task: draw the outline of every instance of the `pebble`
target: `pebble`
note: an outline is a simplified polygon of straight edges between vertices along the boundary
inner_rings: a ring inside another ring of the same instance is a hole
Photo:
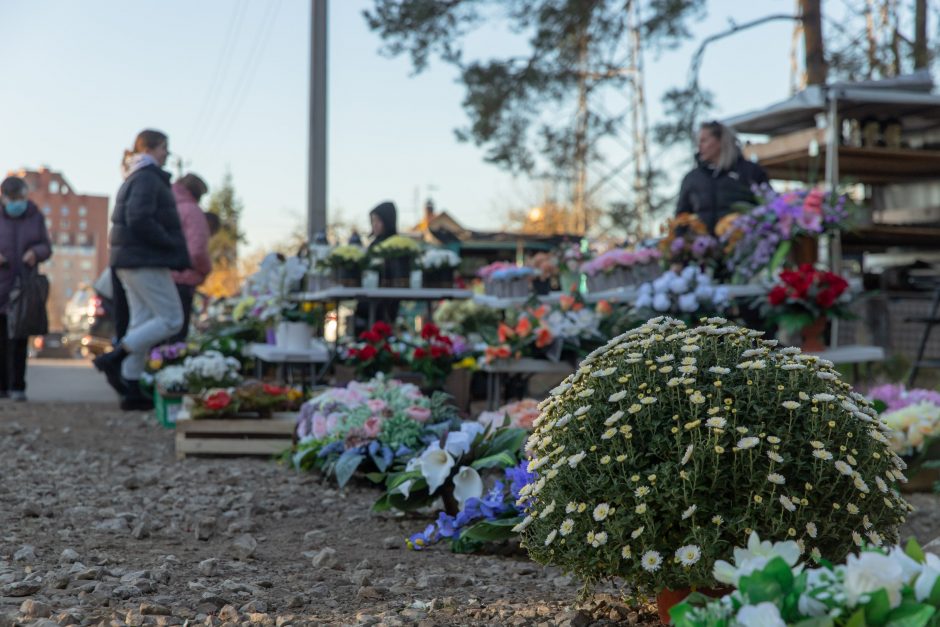
[[[19,610],[22,615],[32,618],[45,618],[51,616],[52,612],[51,608],[48,604],[32,599],[26,599],[20,606]]]
[[[251,534],[244,534],[237,537],[232,544],[233,549],[238,558],[242,560],[246,560],[254,556],[258,543],[256,539]]]
[[[208,577],[215,575],[218,570],[219,560],[215,558],[210,558],[199,562],[197,569],[201,575]]]
[[[35,548],[31,545],[23,545],[20,549],[15,552],[13,556],[14,561],[23,561],[32,562],[36,560],[36,555]]]
[[[320,550],[312,559],[312,565],[317,568],[333,568],[339,564],[339,559],[335,550],[329,547],[327,547]]]

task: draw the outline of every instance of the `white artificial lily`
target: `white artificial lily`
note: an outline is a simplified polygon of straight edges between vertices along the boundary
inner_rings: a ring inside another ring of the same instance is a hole
[[[414,480],[408,479],[389,492],[392,494],[400,493],[407,499],[410,495],[410,490]],[[405,471],[408,472],[414,471],[420,467],[421,459],[417,457],[414,457],[409,460],[405,467]]]
[[[752,532],[749,538],[747,549],[735,548],[733,552],[734,566],[723,560],[716,560],[713,569],[713,574],[717,581],[729,584],[737,585],[739,578],[762,568],[775,557],[780,557],[791,567],[795,566],[800,557],[800,549],[796,542],[788,541],[772,543],[768,541],[761,542],[756,532]]]
[[[901,547],[895,546],[889,551],[888,556],[893,560],[899,564],[902,569],[904,581],[911,581],[915,576],[921,572],[922,568],[921,564],[906,554]],[[937,562],[940,566],[940,561],[936,556],[932,556]]]
[[[472,439],[468,434],[461,431],[452,431],[447,434],[444,446],[444,450],[457,459],[468,452],[472,443]]]
[[[453,479],[454,489],[453,494],[460,505],[462,509],[466,501],[471,498],[481,498],[483,491],[483,483],[477,471],[471,467],[467,466],[462,466]]]
[[[925,555],[926,561],[922,566],[914,587],[915,596],[918,601],[922,602],[929,598],[938,578],[940,575],[940,558],[930,552]]]
[[[444,482],[448,477],[455,463],[454,457],[447,451],[440,448],[439,443],[433,442],[424,452],[420,458],[420,466],[421,472],[428,485],[429,492],[434,493]]]
[[[873,552],[865,552],[859,555],[849,555],[847,559],[844,574],[844,588],[849,608],[855,607],[859,602],[862,596],[883,589],[887,592],[891,607],[897,607],[901,600],[901,589],[905,582],[901,565],[896,561],[888,556]]]

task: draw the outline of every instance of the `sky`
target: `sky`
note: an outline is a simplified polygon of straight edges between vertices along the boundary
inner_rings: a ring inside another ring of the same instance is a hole
[[[310,8],[309,0],[168,0],[137,2],[117,0],[1,0],[0,5],[0,47],[5,87],[0,98],[0,172],[43,165],[62,172],[78,192],[114,195],[121,183],[119,161],[139,130],[154,127],[170,135],[170,151],[183,159],[184,167],[216,186],[228,170],[245,208],[242,221],[250,249],[268,246],[305,227]],[[369,30],[360,13],[373,4],[368,0],[332,0],[329,5],[328,136],[328,219],[367,225],[368,210],[387,198],[398,205],[400,228],[419,221],[419,207],[428,195],[467,227],[498,230],[507,208],[533,199],[531,182],[514,178],[483,160],[483,149],[456,141],[453,130],[466,124],[456,69],[434,60],[427,71],[415,77],[407,57],[390,58],[380,55],[381,40]],[[777,21],[708,46],[699,82],[716,93],[717,116],[732,115],[761,107],[789,96],[791,23]],[[645,56],[647,101],[651,124],[661,117],[660,97],[669,87],[685,84],[692,54],[702,38],[727,28],[731,18],[740,23],[771,13],[793,12],[794,0],[711,0],[708,17],[692,24],[693,40],[672,52]],[[519,48],[520,42],[500,29],[488,28],[470,40],[470,52],[492,54]],[[691,156],[674,154],[665,161],[677,183]]]

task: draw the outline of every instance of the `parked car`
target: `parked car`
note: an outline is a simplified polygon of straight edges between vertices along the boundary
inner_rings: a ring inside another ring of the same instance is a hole
[[[31,337],[28,349],[28,355],[32,358],[68,358],[73,357],[76,353],[76,349],[71,344],[67,336],[62,333],[50,333],[45,335]]]
[[[73,349],[85,357],[91,355],[96,356],[111,350],[114,328],[111,301],[98,294],[91,286],[81,284],[66,304],[63,316],[63,323],[68,344],[78,348]]]

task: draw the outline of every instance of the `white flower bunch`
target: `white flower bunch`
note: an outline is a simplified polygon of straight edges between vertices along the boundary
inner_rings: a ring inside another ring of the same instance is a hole
[[[461,262],[460,256],[452,250],[440,248],[432,248],[425,251],[420,258],[420,266],[424,269],[428,270],[448,268],[455,268],[459,266]]]
[[[425,450],[410,460],[406,466],[406,472],[419,470],[427,485],[428,490],[432,495],[450,478],[454,467],[461,462],[463,457],[469,453],[476,438],[486,431],[486,426],[476,422],[463,422],[459,430],[447,432],[443,446],[437,441],[432,442]],[[468,498],[481,498],[484,488],[482,480],[477,470],[468,465],[461,465],[452,479],[454,496],[462,508]],[[406,480],[391,492],[401,494],[408,498],[414,481]]]
[[[556,309],[542,319],[542,324],[549,329],[553,337],[566,339],[587,338],[596,337],[599,333],[600,318],[593,308],[584,308],[577,311],[572,310],[564,311]]]
[[[893,430],[889,437],[895,451],[900,455],[909,456],[922,451],[929,440],[940,435],[940,407],[929,401],[923,401],[900,409],[882,414],[881,419]]]
[[[187,376],[187,372],[185,367],[181,365],[172,365],[164,368],[157,372],[154,378],[156,384],[159,389],[166,392],[175,393],[180,393],[188,391],[186,382]]]
[[[691,314],[703,309],[714,312],[721,312],[729,305],[729,296],[726,288],[713,285],[711,277],[696,266],[687,266],[678,273],[671,270],[664,273],[652,282],[643,283],[639,288],[634,307],[639,310],[653,310],[659,313],[673,312]]]
[[[924,552],[913,543],[906,550],[898,546],[880,549],[869,548],[858,554],[851,554],[841,563],[808,569],[799,561],[799,549],[795,542],[762,542],[752,533],[748,549],[735,548],[736,569],[723,562],[716,563],[715,576],[720,582],[733,584],[738,590],[703,607],[680,606],[675,624],[681,627],[701,627],[718,624],[733,626],[805,624],[873,624],[912,624],[925,625],[940,605],[940,556]],[[769,563],[777,558],[783,559],[790,571]],[[771,583],[777,586],[770,595],[767,584]],[[748,575],[755,575],[757,579],[742,581]]]
[[[270,253],[264,258],[257,272],[246,279],[243,290],[243,297],[253,299],[251,310],[253,316],[265,321],[275,319],[280,316],[281,310],[287,305],[290,292],[297,287],[309,270],[309,261],[298,257],[289,257],[282,262],[275,253]]]
[[[184,370],[187,388],[190,393],[197,393],[209,388],[222,387],[230,387],[238,384],[242,380],[239,374],[240,366],[239,361],[232,357],[227,357],[216,351],[211,350],[199,355],[187,357],[184,361],[182,366]]]
[[[530,555],[539,562],[556,565],[592,581],[622,576],[641,590],[714,585],[713,570],[717,562],[729,580],[752,558],[787,552],[789,564],[801,553],[841,560],[854,547],[894,541],[910,507],[896,491],[906,465],[890,448],[887,431],[869,402],[840,379],[832,363],[791,348],[776,349],[776,341],[761,339],[762,333],[738,327],[721,318],[704,319],[692,329],[680,321],[660,316],[616,338],[592,353],[540,405],[541,413],[525,446],[537,479],[519,492],[527,516],[518,527]],[[782,546],[756,543],[737,556],[736,566],[725,565],[731,549],[755,532],[791,542]]]

